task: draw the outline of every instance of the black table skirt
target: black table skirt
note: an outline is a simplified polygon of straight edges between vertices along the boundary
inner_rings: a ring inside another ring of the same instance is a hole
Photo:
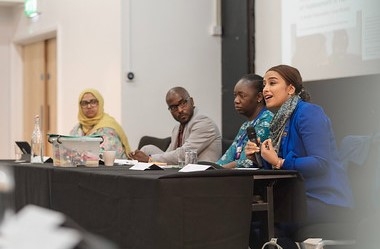
[[[114,242],[121,248],[162,248],[169,249],[192,248],[207,249],[248,248],[248,242],[251,218],[251,209],[253,190],[253,175],[277,175],[293,173],[284,171],[224,170],[209,170],[200,172],[180,173],[175,169],[140,171],[129,170],[126,166],[108,167],[102,166],[94,168],[85,167],[71,168],[55,167],[51,164],[36,165],[28,164],[16,164],[12,162],[0,162],[13,168],[16,183],[15,194],[16,211],[29,203],[52,209],[63,213],[69,217],[89,232],[102,236]],[[295,199],[292,193],[288,193],[285,197],[291,199],[284,200],[280,189],[288,184],[288,190],[295,191],[301,186],[302,192],[302,179],[294,177],[291,181],[279,180],[279,194],[274,196],[282,200],[279,214],[274,216],[281,220],[295,220],[300,212],[293,210],[299,200]]]

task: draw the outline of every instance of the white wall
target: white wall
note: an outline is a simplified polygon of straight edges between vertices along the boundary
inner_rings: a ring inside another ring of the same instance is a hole
[[[278,42],[278,39],[281,39],[279,34],[281,34],[281,26],[279,21],[281,14],[281,0],[273,0],[269,1],[265,0],[259,0],[255,2],[255,9],[258,11],[255,11],[255,28],[256,36],[255,43],[256,47],[255,62],[256,72],[260,75],[264,75],[267,69],[271,67],[282,63],[281,58],[281,42]],[[263,10],[270,10],[270,14],[269,12]],[[271,39],[267,38],[270,37]]]
[[[163,0],[159,1],[143,0],[131,0],[122,2],[123,8],[123,65],[124,73],[131,71],[135,73],[136,78],[132,81],[125,81],[122,88],[123,94],[123,124],[131,141],[132,147],[136,147],[141,135],[153,135],[161,137],[169,136],[175,122],[167,108],[165,97],[166,93],[171,87],[179,85],[185,87],[193,97],[196,105],[204,112],[210,115],[221,128],[221,37],[210,35],[210,27],[214,24],[215,12],[213,1],[197,0]]]
[[[0,116],[1,116],[0,129],[2,131],[8,131],[10,126],[11,126],[9,117],[11,108],[10,101],[10,48],[11,26],[11,21],[10,8],[0,7],[0,90],[0,97],[1,101]],[[0,156],[8,155],[11,151],[13,146],[7,144],[10,139],[10,132],[2,132],[0,141],[5,141],[1,142],[0,151]]]
[[[0,142],[2,148],[13,146],[13,141],[22,138],[22,126],[17,124],[22,123],[22,102],[20,98],[22,92],[17,87],[22,85],[22,77],[17,76],[22,73],[21,56],[21,45],[52,36],[57,35],[57,74],[58,94],[57,98],[58,116],[58,133],[67,134],[76,121],[77,111],[77,98],[80,91],[87,87],[93,87],[99,89],[103,94],[106,101],[105,106],[106,110],[118,120],[121,121],[121,94],[120,90],[121,86],[121,38],[120,1],[115,0],[111,1],[95,0],[90,1],[82,0],[40,0],[38,5],[42,15],[36,22],[24,17],[22,4],[14,8],[11,25],[12,35],[9,39],[11,44],[14,48],[10,59],[6,60],[0,59],[5,63],[11,66],[11,93],[12,98],[9,102],[13,103],[12,110],[20,109],[20,112],[13,112],[9,117],[13,123],[7,129],[11,135],[10,140]],[[0,158],[10,158],[14,157],[13,150],[5,154],[0,154]]]
[[[10,67],[8,75],[1,78],[1,85],[9,76],[10,98],[9,102],[12,107],[12,112],[4,113],[11,122],[2,130],[9,131],[10,137],[7,141],[1,140],[0,158],[13,158],[13,141],[20,138],[22,134],[22,103],[19,98],[22,83],[21,45],[40,39],[57,35],[58,133],[67,134],[76,121],[77,109],[76,103],[79,92],[86,87],[93,87],[98,89],[104,94],[106,111],[122,123],[132,147],[136,147],[141,136],[147,134],[159,136],[168,136],[174,123],[166,107],[164,99],[167,90],[172,86],[181,85],[187,88],[203,111],[207,113],[221,126],[221,37],[210,36],[209,30],[214,20],[213,0],[195,0],[191,1],[173,0],[150,1],[146,0],[39,0],[41,15],[37,21],[31,21],[23,15],[22,5],[15,7],[12,16],[5,21],[0,18],[0,28],[10,28],[9,43],[10,58],[0,57],[0,62]],[[137,74],[133,82],[124,82],[124,72],[130,70]],[[0,42],[0,50],[5,45]],[[0,7],[0,11],[6,7]]]

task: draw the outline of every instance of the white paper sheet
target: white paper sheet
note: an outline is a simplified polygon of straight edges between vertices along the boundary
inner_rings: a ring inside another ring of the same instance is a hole
[[[202,171],[212,168],[212,166],[208,165],[193,164],[189,164],[185,166],[180,170],[178,171],[181,172],[187,172]]]
[[[137,163],[129,169],[132,170],[139,170],[156,169],[162,169],[161,167],[153,163],[147,163],[139,162]]]
[[[113,162],[117,165],[121,165],[132,166],[138,163],[138,161],[137,160],[121,159],[115,159],[115,162]]]

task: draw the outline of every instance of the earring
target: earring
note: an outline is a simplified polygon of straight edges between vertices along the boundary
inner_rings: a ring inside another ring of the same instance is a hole
[[[259,103],[262,101],[260,100],[256,101]]]

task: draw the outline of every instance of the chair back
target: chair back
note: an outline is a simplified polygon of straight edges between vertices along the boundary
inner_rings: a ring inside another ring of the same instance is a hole
[[[166,151],[171,142],[171,137],[161,138],[150,136],[143,136],[140,140],[138,145],[138,149],[140,149],[145,145],[154,145],[161,149],[162,151]]]
[[[222,138],[222,154],[224,154],[231,145],[232,144],[234,140],[232,139]]]

